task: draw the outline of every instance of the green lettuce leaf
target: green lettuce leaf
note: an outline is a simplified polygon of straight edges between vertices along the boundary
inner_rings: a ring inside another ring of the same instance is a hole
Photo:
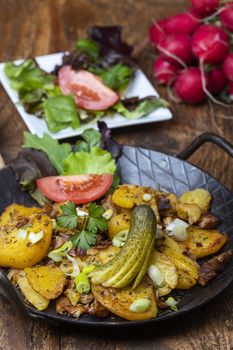
[[[156,97],[146,97],[148,98],[139,99],[135,98],[135,102],[136,101],[134,105],[133,104],[129,106],[131,108],[127,108],[124,104],[124,101],[122,101],[117,104],[113,106],[114,110],[125,117],[130,120],[138,119],[145,116],[149,114],[155,110],[161,107],[166,107],[168,106],[167,102],[163,100]],[[128,100],[127,103],[128,105]]]
[[[110,153],[97,147],[93,147],[90,151],[90,153],[84,151],[72,153],[65,159],[63,163],[64,169],[64,175],[69,175],[90,174],[100,174],[107,173],[114,174],[116,170],[116,166],[115,161]]]
[[[129,83],[130,80],[132,76],[133,70],[133,69],[125,65],[121,64],[117,64],[112,67],[106,71],[103,71],[100,75],[106,85],[110,88],[114,90],[121,91],[125,89]]]
[[[89,39],[80,39],[76,44],[76,48],[83,52],[87,53],[89,57],[96,61],[99,55],[99,52],[100,50],[96,43],[93,40]]]
[[[77,108],[74,99],[71,95],[67,96],[59,95],[61,96],[54,96],[49,98],[45,100],[43,105],[44,107],[45,118],[47,122],[50,132],[56,132],[69,126],[71,126],[74,130],[80,126],[80,121],[78,115]]]
[[[30,59],[25,61],[19,65],[15,65],[13,62],[7,62],[5,66],[4,71],[6,75],[10,80],[11,87],[15,90],[20,91],[18,90],[22,90],[31,91],[37,89],[50,90],[55,88],[53,83],[55,76],[47,73],[39,68],[37,66],[34,60]]]
[[[101,145],[101,133],[94,129],[90,128],[91,129],[86,129],[82,134],[81,136],[82,140],[78,140],[76,144],[76,150],[79,151],[83,151],[88,152],[94,147],[100,147]]]
[[[25,135],[25,144],[22,146],[25,148],[31,148],[39,150],[44,152],[47,156],[53,165],[57,170],[59,174],[63,173],[63,161],[67,158],[71,151],[71,146],[67,143],[59,144],[59,142],[51,137],[47,134],[44,134],[42,138],[39,137],[26,132]]]

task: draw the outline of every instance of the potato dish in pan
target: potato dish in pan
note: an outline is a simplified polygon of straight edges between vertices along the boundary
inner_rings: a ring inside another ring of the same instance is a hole
[[[77,318],[84,314],[88,314],[98,318],[105,317],[111,313],[128,320],[143,320],[153,318],[165,312],[175,312],[179,306],[179,299],[175,297],[174,290],[188,290],[198,284],[204,286],[222,270],[231,257],[231,251],[216,255],[227,242],[227,235],[218,231],[219,219],[211,210],[211,194],[202,188],[185,193],[178,198],[175,194],[163,192],[146,187],[125,184],[119,186],[113,193],[98,201],[77,206],[74,202],[47,204],[42,208],[28,208],[14,203],[6,208],[0,219],[0,267],[9,268],[8,278],[21,292],[27,302],[38,310],[46,310],[51,302],[55,302],[56,312]],[[211,256],[209,260],[203,258]]]

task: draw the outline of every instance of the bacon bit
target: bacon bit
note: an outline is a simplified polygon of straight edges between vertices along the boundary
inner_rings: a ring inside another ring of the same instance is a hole
[[[65,237],[57,236],[56,235],[54,242],[53,250],[60,248],[66,241],[64,238]]]
[[[89,294],[82,293],[84,294],[80,294],[80,298],[79,301],[81,304],[88,305],[92,302],[93,302],[94,298],[93,294],[91,293],[87,293]]]
[[[82,314],[86,312],[85,308],[82,305],[78,304],[76,306],[72,306],[68,298],[63,296],[56,301],[56,312],[60,314],[62,314],[67,313],[76,318],[79,318]]]
[[[203,214],[197,224],[198,227],[204,229],[213,229],[221,223],[221,221],[217,216],[216,214],[209,212],[207,212]]]
[[[45,203],[44,207],[45,213],[49,216],[54,219],[55,218],[56,218],[58,214],[58,210],[53,205],[49,203]]]
[[[95,299],[94,298],[93,304],[92,302],[89,306],[85,306],[85,308],[88,314],[92,316],[102,318],[107,316],[111,313],[103,306]]]
[[[216,276],[218,272],[222,271],[225,266],[230,260],[232,257],[232,251],[230,250],[228,251],[223,253],[209,260],[202,265],[199,271],[199,277],[198,282],[201,286],[205,286],[210,280]]]

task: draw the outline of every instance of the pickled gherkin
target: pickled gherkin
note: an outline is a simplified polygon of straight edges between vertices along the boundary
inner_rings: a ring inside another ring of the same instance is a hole
[[[138,285],[147,271],[154,244],[156,230],[157,224],[156,217],[152,209],[146,205],[142,205],[135,208],[132,212],[131,225],[126,242],[120,252],[111,261],[100,267],[98,267],[88,276],[91,277],[91,282],[96,285],[102,285],[106,287],[123,288],[128,286],[135,280],[134,288]]]

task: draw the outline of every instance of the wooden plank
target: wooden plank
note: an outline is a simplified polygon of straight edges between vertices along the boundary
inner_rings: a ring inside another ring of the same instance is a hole
[[[147,33],[149,25],[154,19],[176,13],[187,5],[188,1],[154,0],[120,0],[116,1],[98,0],[0,0],[0,34],[1,42],[0,61],[45,54],[73,48],[78,37],[84,36],[88,27],[94,24],[100,24],[111,25],[121,23],[124,28],[124,36],[130,43],[135,44],[143,40]],[[208,305],[199,310],[176,320],[132,332],[119,330],[116,334],[112,334],[108,331],[90,330],[83,330],[69,331],[48,326],[38,322],[26,320],[16,313],[8,303],[0,296],[0,304],[1,311],[0,324],[0,350],[30,349],[95,350],[107,349],[126,350],[132,349],[185,350],[229,350],[233,348],[233,299],[231,291],[232,285],[228,290]],[[196,107],[171,102],[171,108],[174,114],[174,119],[170,122],[128,128],[114,131],[114,135],[119,142],[167,151],[175,154],[186,146],[193,138],[206,131],[210,131],[223,135],[232,143],[233,125],[232,120],[221,119],[226,114],[232,115],[232,111],[228,111],[215,107],[214,111],[206,104]],[[23,132],[26,128],[5,93],[0,88],[0,150],[5,160],[9,161],[16,156],[23,139]],[[202,167],[223,182],[228,188],[233,189],[232,177],[233,169],[233,161],[219,149],[211,145],[205,145],[190,160]],[[151,67],[155,58],[155,52],[149,48],[144,51],[139,61],[140,66],[154,83]],[[168,94],[165,88],[157,87],[164,98],[168,99]]]

